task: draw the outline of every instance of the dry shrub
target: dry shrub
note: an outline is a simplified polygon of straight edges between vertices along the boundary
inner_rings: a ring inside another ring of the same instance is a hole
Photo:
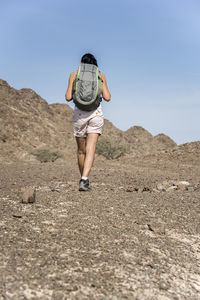
[[[53,162],[57,159],[63,156],[61,154],[59,151],[54,151],[47,149],[37,149],[35,150],[31,153],[31,154],[35,156],[37,159],[38,160],[43,163],[44,162]]]
[[[97,154],[100,155],[104,156],[105,158],[110,160],[119,158],[119,157],[123,156],[129,152],[129,147],[126,145],[121,145],[113,143],[112,144],[110,140],[103,138],[105,139],[100,139],[97,144],[96,151]]]

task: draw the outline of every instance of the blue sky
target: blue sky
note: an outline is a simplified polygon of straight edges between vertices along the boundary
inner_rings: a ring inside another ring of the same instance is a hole
[[[120,129],[125,130],[134,125],[142,126],[153,134],[164,133],[168,135],[179,144],[200,139],[200,16],[200,0],[125,0],[121,1],[107,0],[96,1],[92,0],[77,1],[59,0],[0,0],[0,78],[4,79],[12,86],[18,89],[25,87],[31,88],[39,94],[50,103],[65,102],[64,95],[67,87],[68,77],[71,72],[77,69],[82,55],[87,52],[93,53],[97,59],[101,71],[106,75],[112,98],[111,103],[103,103],[104,116]]]

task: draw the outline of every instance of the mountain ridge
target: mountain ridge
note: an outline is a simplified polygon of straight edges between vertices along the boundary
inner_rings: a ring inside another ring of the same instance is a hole
[[[23,88],[19,90],[12,87],[4,80],[0,78],[0,153],[1,151],[0,160],[16,161],[17,160],[28,160],[35,159],[31,153],[34,149],[43,148],[56,149],[64,154],[64,157],[71,157],[76,155],[76,150],[75,140],[73,136],[72,121],[73,110],[68,104],[58,103],[50,104],[33,90],[28,88]],[[116,145],[126,145],[130,147],[129,155],[133,156],[144,155],[177,149],[177,144],[169,137],[162,133],[154,136],[141,126],[133,126],[127,130],[123,131],[115,127],[110,121],[105,119],[103,134],[100,140],[109,140]]]

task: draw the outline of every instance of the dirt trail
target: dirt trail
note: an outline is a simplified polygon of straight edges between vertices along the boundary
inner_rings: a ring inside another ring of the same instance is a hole
[[[1,234],[0,269],[0,299],[117,299],[164,299],[187,299],[195,300],[200,299],[200,229],[199,216],[200,212],[199,165],[190,161],[164,160],[155,156],[151,158],[137,159],[126,158],[116,161],[107,161],[97,158],[90,178],[92,191],[87,193],[77,191],[79,176],[75,160],[67,163],[60,162],[43,164],[37,163],[23,163],[1,164],[0,175],[1,182],[0,191],[1,216],[0,221]],[[142,191],[143,187],[155,188],[158,183],[171,179],[176,180],[186,180],[190,182],[192,190],[175,190],[168,192],[158,192]],[[21,204],[21,187],[35,185],[37,189],[36,202],[32,204]],[[137,187],[139,192],[131,191],[130,187]]]

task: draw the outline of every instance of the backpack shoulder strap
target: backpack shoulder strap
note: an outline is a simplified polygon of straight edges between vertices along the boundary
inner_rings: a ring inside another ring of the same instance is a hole
[[[81,67],[82,66],[79,66],[76,74],[76,78],[78,79],[80,75]]]
[[[80,65],[76,73],[74,81],[75,86],[74,87],[75,92],[77,89],[77,83],[79,79],[81,68],[81,67]]]

